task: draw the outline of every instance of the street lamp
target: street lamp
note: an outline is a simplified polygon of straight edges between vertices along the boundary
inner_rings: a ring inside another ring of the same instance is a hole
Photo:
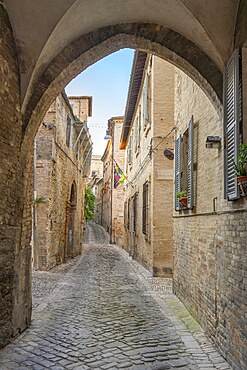
[[[110,140],[111,138],[109,130],[107,128],[106,132],[106,136],[105,134],[104,140]]]

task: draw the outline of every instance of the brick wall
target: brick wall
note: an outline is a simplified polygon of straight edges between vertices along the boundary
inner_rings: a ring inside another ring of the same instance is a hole
[[[174,212],[174,290],[212,338],[223,354],[235,369],[245,369],[247,365],[246,324],[246,311],[247,307],[246,288],[246,238],[247,234],[246,217],[246,199],[241,199],[234,202],[227,202],[224,198],[223,145],[218,149],[206,149],[205,145],[207,136],[212,135],[218,135],[223,139],[223,128],[222,117],[218,115],[211,103],[197,85],[187,76],[182,72],[177,70],[175,82],[175,121],[177,125],[178,132],[183,133],[188,125],[191,115],[193,115],[195,124],[194,135],[194,192],[195,206],[193,210]],[[216,196],[216,212],[213,212],[213,200]]]
[[[133,144],[132,157],[132,163],[126,166],[128,173],[128,180],[132,184],[127,186],[125,197],[126,204],[130,198],[130,229],[126,230],[128,242],[126,248],[134,257],[151,271],[154,276],[160,276],[171,277],[173,267],[172,244],[172,216],[173,202],[172,198],[173,188],[173,161],[168,159],[164,155],[164,149],[167,148],[173,151],[173,141],[174,111],[173,97],[174,85],[174,67],[170,64],[156,57],[149,57],[144,72],[144,78],[147,82],[147,73],[151,73],[151,85],[150,96],[151,102],[150,121],[144,130],[143,113],[144,108],[142,95],[143,84],[138,98],[130,132],[133,142],[135,141],[135,126],[136,118],[139,117],[140,133],[140,143],[136,153]],[[143,217],[143,185],[147,180],[149,183],[148,235],[144,234],[142,229]],[[136,192],[137,196],[136,229],[134,233],[131,226],[133,220],[133,197]]]

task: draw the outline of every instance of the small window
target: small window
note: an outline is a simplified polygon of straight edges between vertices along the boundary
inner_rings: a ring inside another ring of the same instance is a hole
[[[71,119],[68,115],[67,117],[67,121],[66,134],[66,144],[68,148],[70,146],[70,142],[71,128]]]
[[[136,232],[137,220],[137,193],[135,193],[133,197],[133,232]]]
[[[134,133],[134,146],[135,152],[136,154],[138,150],[140,145],[140,134],[139,129],[140,125],[139,116],[137,116],[135,120]]]
[[[128,199],[127,210],[127,230],[130,230],[130,199]]]
[[[143,92],[143,127],[144,131],[150,128],[151,122],[151,75],[149,72],[146,76],[144,83]]]
[[[147,180],[143,185],[143,199],[142,218],[142,228],[143,234],[148,235],[149,227],[149,183]]]
[[[128,148],[127,153],[127,161],[129,165],[132,163],[132,134],[129,138]]]

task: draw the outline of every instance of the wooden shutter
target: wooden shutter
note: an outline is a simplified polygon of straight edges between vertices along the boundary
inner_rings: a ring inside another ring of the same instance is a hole
[[[133,231],[136,232],[137,218],[137,193],[135,193],[133,199]]]
[[[226,198],[229,200],[234,200],[239,198],[239,191],[234,169],[234,162],[237,162],[239,147],[239,118],[240,120],[239,97],[239,51],[237,48],[229,61],[225,69],[224,78],[224,125],[226,142],[225,149],[225,188]]]
[[[180,134],[179,136],[176,140],[175,138],[175,208],[176,210],[180,210],[180,206],[178,201],[177,198],[176,194],[181,191],[181,143],[182,139]]]
[[[193,192],[193,125],[194,127],[193,120],[193,115],[189,123],[188,132],[188,154],[187,173],[187,188],[188,204],[188,208],[191,209],[192,209],[194,205]]]
[[[138,149],[139,139],[139,117],[137,116],[135,120],[134,135],[134,147],[135,153],[136,153]]]
[[[127,153],[128,157],[128,164],[131,164],[132,162],[132,134],[129,138],[128,151],[128,155]]]
[[[142,218],[142,230],[143,234],[148,234],[148,221],[149,203],[148,205],[149,200],[149,196],[148,191],[149,193],[148,181],[146,181],[143,185],[143,201]]]
[[[143,107],[142,105],[143,113],[143,127],[144,131],[146,129],[147,121],[147,79],[146,77],[144,82],[143,89],[143,93],[142,91],[143,97]]]

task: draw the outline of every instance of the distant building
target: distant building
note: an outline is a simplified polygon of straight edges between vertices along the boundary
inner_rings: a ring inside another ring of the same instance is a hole
[[[124,151],[120,149],[120,140],[123,122],[123,117],[113,117],[108,120],[108,131],[110,135],[110,138],[108,142],[104,153],[102,157],[103,165],[103,174],[102,197],[102,225],[110,235],[110,242],[123,246],[125,242],[124,227],[124,186],[120,185],[116,188],[114,188],[114,166],[118,165],[123,171],[124,167]]]
[[[35,165],[34,169],[35,177],[35,199],[33,210],[33,248],[34,268],[43,270],[47,270],[71,257],[78,255],[81,251],[84,218],[83,207],[85,180],[89,173],[92,150],[92,141],[86,123],[82,123],[74,114],[70,102],[65,93],[61,93],[56,99],[49,109],[35,139]],[[85,102],[83,98],[77,97],[83,106]],[[90,99],[86,98],[86,107]]]
[[[75,116],[77,118],[81,121],[84,122],[84,120],[87,120],[87,118],[92,116],[92,97],[90,96],[69,96],[68,98],[72,109]]]
[[[128,179],[126,183],[125,200],[125,224],[126,240],[125,249],[137,260],[150,270],[154,276],[172,277],[173,269],[172,235],[173,231],[172,224],[173,202],[173,162],[163,154],[167,148],[173,157],[173,145],[174,109],[173,102],[174,80],[174,67],[170,64],[157,57],[136,50],[132,71],[127,103],[121,137],[120,147],[125,150],[125,169]]]
[[[88,184],[93,191],[94,192],[95,183],[100,179],[103,177],[103,163],[101,159],[101,155],[92,155],[90,173],[90,175],[88,179]]]

